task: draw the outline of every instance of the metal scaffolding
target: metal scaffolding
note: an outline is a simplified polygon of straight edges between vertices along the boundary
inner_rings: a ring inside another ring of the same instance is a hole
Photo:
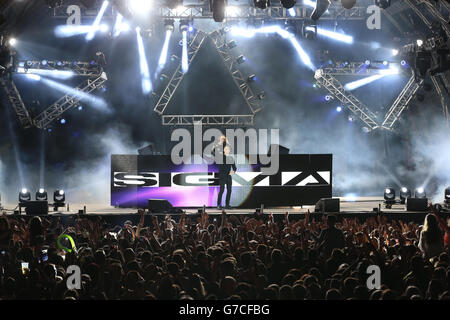
[[[356,116],[367,125],[368,130],[371,131],[379,127],[377,117],[369,108],[356,98],[353,94],[346,90],[340,82],[332,75],[327,73],[322,69],[318,69],[315,74],[316,83],[321,87],[323,87],[332,95],[337,99],[342,102],[343,106],[347,108]]]
[[[246,77],[244,77],[239,69],[239,63],[236,58],[231,53],[223,29],[206,34],[204,31],[198,31],[189,45],[188,54],[188,60],[190,65],[194,59],[207,38],[210,38],[218,52],[227,70],[230,74],[235,84],[241,93],[250,111],[251,115],[229,115],[225,116],[207,115],[200,116],[186,115],[164,115],[165,111],[183,78],[184,74],[181,70],[181,62],[179,63],[172,76],[155,106],[153,110],[162,116],[162,125],[193,125],[196,118],[201,117],[201,123],[215,125],[253,125],[254,119],[253,115],[263,109],[259,102],[259,98],[253,91],[249,85]]]
[[[2,87],[3,87],[9,101],[13,107],[16,113],[21,124],[24,128],[28,128],[32,126],[32,121],[29,113],[25,105],[15,84],[12,79],[0,78],[0,83]]]
[[[163,125],[172,126],[184,126],[197,124],[202,123],[203,125],[226,126],[254,126],[254,115],[162,115],[162,121]]]
[[[419,80],[417,83],[413,74],[399,95],[390,108],[386,114],[383,122],[381,126],[384,129],[392,131],[394,130],[394,126],[397,121],[404,110],[408,105],[410,101],[423,83],[423,79]]]
[[[103,71],[100,65],[94,62],[68,61],[54,61],[52,60],[48,61],[44,60],[40,61],[30,60],[19,60],[16,66],[15,73],[22,74],[30,73],[27,71],[31,69],[36,70],[46,70],[71,71],[75,76],[98,77]]]
[[[449,121],[449,113],[447,103],[446,95],[443,94],[441,87],[441,85],[444,87],[444,90],[448,90],[448,84],[445,76],[443,75],[439,75],[437,76],[431,76],[431,79],[436,90],[440,98],[443,114],[447,122],[448,125]],[[441,83],[440,85],[439,83],[440,81]]]
[[[332,64],[328,64],[320,68],[324,73],[335,76],[368,76],[377,75],[386,70],[387,67],[384,63],[384,61],[369,61],[365,62],[344,62],[346,61],[333,62]],[[410,74],[407,68],[401,68],[399,62],[387,62],[389,66],[393,67],[397,67],[399,72],[405,74]]]
[[[240,64],[235,57],[233,57],[231,53],[225,37],[222,32],[218,31],[213,32],[208,35],[212,40],[222,59],[227,69],[231,75],[236,85],[239,89],[249,108],[252,114],[254,114],[262,110],[262,108],[259,103],[259,99],[254,93],[250,86],[248,85],[247,78],[244,78],[238,66]]]
[[[170,80],[156,104],[154,108],[154,111],[161,115],[164,113],[173,96],[179,85],[184,77],[184,73],[181,68],[181,61],[177,67]],[[203,43],[207,36],[206,32],[198,31],[195,36],[189,44],[188,51],[188,63],[190,64],[196,56]]]
[[[66,94],[37,116],[33,120],[34,125],[41,129],[45,129],[53,121],[61,116],[65,112],[73,107],[78,106],[80,99],[80,93],[89,93],[100,88],[107,81],[107,77],[104,71],[100,76],[94,79],[86,79],[83,83],[79,85],[76,89],[79,93],[75,94]]]

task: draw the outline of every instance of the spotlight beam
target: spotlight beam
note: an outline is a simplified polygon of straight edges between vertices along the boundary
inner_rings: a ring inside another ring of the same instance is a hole
[[[380,70],[380,74],[376,75],[374,75],[361,79],[345,84],[344,87],[346,90],[351,91],[366,85],[383,78],[386,76],[391,75],[397,75],[400,71],[396,68],[392,68],[388,69],[384,69]]]
[[[103,2],[98,14],[97,15],[92,26],[93,28],[93,30],[92,30],[87,34],[86,39],[88,41],[92,40],[94,37],[96,32],[96,28],[98,27],[103,16],[109,4],[109,1],[105,0]]]
[[[32,69],[18,68],[17,71],[18,74],[31,74],[50,77],[52,78],[64,80],[72,78],[75,74],[73,71],[67,70],[57,70],[37,69]]]
[[[139,27],[136,27],[137,40],[138,46],[139,58],[140,64],[141,82],[142,90],[143,94],[149,94],[152,90],[152,81],[151,83],[149,68],[146,55],[143,41]]]
[[[86,33],[101,31],[107,29],[107,25],[103,24],[95,26],[91,25],[60,25],[55,27],[54,32],[55,36],[61,38],[65,38],[83,34],[88,34]]]
[[[332,31],[322,28],[317,27],[317,34],[319,34],[326,37],[331,39],[349,44],[353,44],[353,37],[348,35],[343,34],[338,32]],[[315,31],[315,28],[311,27],[306,27],[306,29],[311,31]]]
[[[187,32],[185,29],[182,33],[183,38],[182,41],[182,69],[183,73],[185,73],[187,72],[189,67],[188,62],[187,42]]]
[[[172,30],[166,30],[166,34],[164,43],[161,51],[160,58],[159,58],[157,71],[155,74],[155,78],[159,72],[163,69],[165,65],[167,60],[168,50],[169,45],[171,36],[172,34]]]
[[[298,41],[295,37],[295,35],[285,30],[278,26],[274,25],[275,26],[270,26],[253,29],[249,29],[238,27],[231,27],[231,33],[235,35],[250,38],[254,36],[258,33],[268,34],[269,33],[276,33],[285,39],[289,40],[291,44],[297,52],[297,53],[304,64],[313,71],[317,70],[316,69],[307,53],[304,50]]]

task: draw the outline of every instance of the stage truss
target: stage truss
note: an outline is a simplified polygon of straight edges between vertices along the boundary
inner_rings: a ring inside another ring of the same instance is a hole
[[[226,38],[224,29],[219,29],[208,34],[199,30],[189,44],[188,51],[188,58],[189,66],[195,58],[207,38],[211,39],[221,58],[226,68],[246,103],[249,109],[251,114],[247,115],[166,115],[164,114],[172,98],[184,77],[184,73],[181,70],[181,60],[178,64],[163,92],[159,98],[154,108],[155,112],[162,116],[162,124],[166,126],[189,126],[197,123],[201,123],[205,125],[232,126],[254,126],[254,115],[263,109],[259,102],[260,98],[256,95],[239,68],[239,63],[236,57],[231,53],[229,44]]]
[[[0,82],[6,93],[9,101],[13,107],[23,128],[29,128],[33,126],[42,129],[46,129],[56,119],[60,118],[62,114],[70,109],[79,105],[81,97],[80,93],[89,93],[101,88],[107,80],[107,76],[100,64],[93,62],[71,61],[61,61],[45,60],[39,61],[29,60],[18,61],[12,73],[0,78]],[[31,118],[30,114],[26,107],[16,86],[13,79],[13,74],[34,74],[28,71],[31,69],[69,71],[73,72],[74,76],[86,79],[75,88],[77,93],[64,95],[34,118]]]

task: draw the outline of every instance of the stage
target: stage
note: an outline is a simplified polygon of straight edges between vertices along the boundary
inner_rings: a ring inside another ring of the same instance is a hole
[[[385,208],[382,197],[359,197],[354,199],[340,198],[340,212],[335,214],[341,217],[353,218],[351,217],[365,218],[371,216],[376,216],[380,214],[391,219],[400,219],[412,221],[422,221],[427,212],[406,211],[405,205],[399,204],[393,205],[391,209]],[[119,220],[134,220],[138,219],[137,208],[116,208],[99,204],[69,204],[69,211],[66,207],[54,212],[50,207],[48,217],[68,217],[76,215],[81,211],[86,210],[85,216],[101,216],[105,218],[119,218]],[[264,208],[264,215],[271,213],[278,219],[284,216],[287,211],[292,218],[302,219],[309,209],[313,216],[319,217],[323,214],[314,212],[314,206],[304,206],[302,207],[288,207]],[[255,216],[255,210],[234,208],[225,210],[228,215],[238,215]],[[180,208],[189,216],[194,216],[198,215],[198,210],[203,208]],[[215,208],[206,208],[207,214],[211,216],[220,216],[223,212]],[[3,208],[9,216],[14,213],[14,207],[10,206]],[[147,215],[165,216],[166,212],[155,212]],[[175,218],[181,214],[176,213],[169,214]],[[22,210],[22,216],[26,216]],[[450,216],[448,212],[446,216]]]

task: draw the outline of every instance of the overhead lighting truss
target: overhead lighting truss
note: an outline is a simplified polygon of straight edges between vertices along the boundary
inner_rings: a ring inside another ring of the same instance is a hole
[[[101,67],[96,63],[89,62],[69,61],[49,61],[19,60],[17,64],[19,67],[16,68],[15,73],[20,74],[27,73],[27,69],[49,70],[66,71],[70,71],[74,73],[74,76],[96,77],[100,76],[103,71]],[[42,62],[45,61],[45,63]]]
[[[366,62],[350,62],[338,61],[324,66],[320,68],[324,73],[329,74],[335,76],[369,76],[381,74],[380,73],[381,70],[386,70],[386,66],[384,65],[382,61],[371,61],[369,65],[366,64]],[[394,63],[389,62],[389,66],[397,66],[400,72],[408,75],[409,77],[410,73],[404,68],[400,68],[400,63]]]
[[[229,115],[225,116],[209,115],[164,115],[165,111],[185,74],[181,70],[181,63],[179,63],[172,76],[158,100],[154,108],[155,112],[162,116],[162,124],[167,126],[180,125],[193,125],[198,117],[202,123],[214,125],[246,125],[251,126],[254,122],[254,114],[262,110],[259,100],[260,98],[253,91],[247,81],[248,77],[244,77],[239,68],[239,64],[236,58],[231,53],[225,36],[223,30],[217,30],[208,34],[202,31],[198,31],[189,45],[188,52],[189,64],[194,60],[198,52],[204,43],[206,38],[210,38],[217,50],[227,70],[230,74],[236,86],[239,90],[249,109],[250,115]]]
[[[168,126],[188,126],[201,123],[203,125],[226,126],[254,126],[254,115],[162,115],[162,124]]]
[[[43,129],[47,128],[50,123],[61,116],[65,112],[73,107],[78,106],[80,100],[80,96],[75,94],[66,94],[54,103],[40,114],[33,119],[34,125],[38,128]],[[77,91],[85,93],[90,93],[95,90],[100,89],[105,82],[107,81],[107,77],[104,71],[101,75],[93,79],[87,79],[80,84],[76,89]]]

